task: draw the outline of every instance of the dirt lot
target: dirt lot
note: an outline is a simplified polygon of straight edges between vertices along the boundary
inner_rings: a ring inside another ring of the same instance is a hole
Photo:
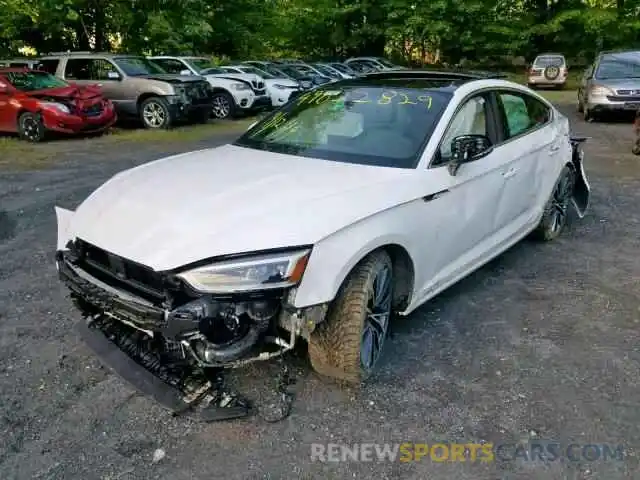
[[[232,130],[201,141],[177,143],[122,143],[97,139],[54,144],[43,170],[10,173],[0,168],[0,479],[291,479],[295,478],[510,479],[640,478],[637,450],[640,440],[640,288],[640,158],[631,156],[631,124],[585,124],[568,108],[576,133],[593,136],[585,149],[594,198],[588,217],[574,224],[558,241],[543,246],[525,241],[394,327],[383,368],[375,383],[358,392],[323,383],[309,369],[303,357],[288,357],[297,377],[292,415],[280,423],[267,423],[260,414],[235,422],[201,424],[170,416],[105,370],[76,336],[72,328],[79,319],[57,281],[53,258],[56,231],[53,204],[74,209],[91,191],[117,171],[171,153],[225,142],[234,137]],[[551,462],[516,460],[490,463],[434,463],[426,458],[417,463],[311,463],[311,443],[402,442],[476,442],[513,443],[531,438],[568,443],[625,445],[624,461]],[[274,397],[273,378],[279,367],[274,361],[232,375],[233,385],[261,406]],[[154,450],[162,448],[167,456],[153,463]]]

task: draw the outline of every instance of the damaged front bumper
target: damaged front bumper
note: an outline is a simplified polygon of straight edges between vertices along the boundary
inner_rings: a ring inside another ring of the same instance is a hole
[[[87,321],[79,325],[82,338],[109,367],[139,390],[172,411],[178,413],[190,408],[211,389],[216,372],[223,368],[233,368],[279,356],[295,347],[297,337],[307,337],[324,317],[328,306],[322,305],[301,309],[291,308],[289,300],[292,290],[273,292],[255,292],[248,296],[231,296],[216,298],[209,295],[195,295],[187,290],[172,275],[156,273],[157,277],[146,285],[125,275],[123,279],[106,268],[107,262],[100,263],[88,244],[78,241],[68,244],[66,250],[58,250],[56,259],[59,276],[68,288],[72,299]],[[146,271],[131,276],[136,280],[150,273]],[[113,266],[119,263],[111,258]]]

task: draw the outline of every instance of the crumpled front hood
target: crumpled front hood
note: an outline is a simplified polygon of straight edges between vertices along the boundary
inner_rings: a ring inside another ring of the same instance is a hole
[[[50,98],[72,100],[77,100],[81,101],[93,99],[101,96],[101,91],[99,87],[95,86],[90,86],[82,87],[73,85],[63,87],[23,92],[26,95],[36,98]]]
[[[285,155],[228,145],[222,147],[183,154],[147,164],[118,174],[97,190],[79,206],[73,217],[70,234],[121,256],[159,270],[168,270],[210,257],[275,248],[311,244],[361,219],[424,194],[424,177],[414,170],[363,166]]]

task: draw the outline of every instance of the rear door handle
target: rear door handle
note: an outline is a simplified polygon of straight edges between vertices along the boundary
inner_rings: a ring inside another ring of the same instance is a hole
[[[516,174],[518,170],[515,168],[510,168],[510,169],[502,174],[505,179],[511,178],[512,177]]]

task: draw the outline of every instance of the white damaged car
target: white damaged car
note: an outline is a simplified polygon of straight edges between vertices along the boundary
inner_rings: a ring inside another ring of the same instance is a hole
[[[56,208],[58,222],[57,271],[87,321],[78,323],[84,338],[105,361],[140,388],[170,389],[179,400],[167,401],[169,394],[154,395],[167,405],[187,404],[201,392],[209,369],[238,366],[279,355],[305,340],[313,368],[323,375],[354,383],[367,379],[378,367],[393,314],[407,314],[530,234],[549,241],[561,234],[571,210],[583,217],[591,193],[584,173],[581,139],[570,137],[568,120],[545,99],[519,84],[477,75],[441,72],[395,71],[337,82],[305,93],[251,127],[233,144],[169,157],[118,173],[94,192],[74,211]]]
[[[267,92],[271,99],[271,103],[272,107],[279,107],[285,104],[293,96],[297,95],[300,91],[300,86],[297,81],[281,76],[279,77],[268,72],[260,69],[251,65],[243,64],[235,64],[233,65],[223,65],[218,67],[228,73],[247,74],[254,74],[259,76],[264,79]]]
[[[212,112],[215,118],[222,119],[231,118],[242,112],[253,113],[262,110],[271,106],[271,99],[267,91],[264,79],[254,73],[231,73],[213,66],[210,59],[203,57],[162,56],[148,57],[169,73],[176,72],[181,75],[197,75],[205,77],[213,88],[212,103]]]

